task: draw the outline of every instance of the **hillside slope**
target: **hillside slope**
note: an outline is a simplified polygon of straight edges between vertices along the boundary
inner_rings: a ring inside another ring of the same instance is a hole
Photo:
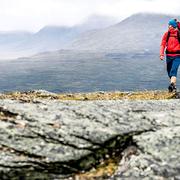
[[[62,49],[70,42],[76,37],[82,33],[93,29],[101,29],[116,23],[118,21],[117,20],[111,17],[107,17],[94,15],[86,19],[80,24],[75,25],[71,27],[65,26],[54,26],[52,25],[46,26],[39,30],[38,32],[34,33],[18,31],[16,32],[0,32],[0,59],[7,58],[14,58],[18,57],[27,56],[26,57],[34,54],[48,51],[52,51]]]
[[[168,20],[172,18],[171,16],[156,14],[149,14],[143,13],[141,14],[136,14],[131,16],[119,23],[110,27],[106,28],[102,30],[95,30],[81,35],[76,39],[73,42],[69,47],[70,48],[80,50],[89,50],[104,51],[102,50],[109,51],[125,52],[138,53],[158,52],[162,34],[167,30],[167,26]]]

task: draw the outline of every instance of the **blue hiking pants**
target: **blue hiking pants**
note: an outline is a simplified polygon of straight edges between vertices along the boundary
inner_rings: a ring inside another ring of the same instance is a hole
[[[170,79],[172,76],[178,77],[177,76],[178,68],[180,64],[180,56],[170,57],[172,56],[166,56],[167,70],[167,72]]]

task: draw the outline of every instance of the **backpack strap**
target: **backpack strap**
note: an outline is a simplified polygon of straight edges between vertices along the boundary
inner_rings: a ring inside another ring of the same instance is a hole
[[[177,27],[180,32],[180,22],[178,20],[177,25]]]
[[[170,35],[170,31],[168,31],[166,42],[167,43],[168,43]]]
[[[179,42],[180,44],[180,22],[178,20],[177,23],[178,35],[177,33]]]
[[[177,34],[179,43],[180,45],[180,31],[178,29]]]

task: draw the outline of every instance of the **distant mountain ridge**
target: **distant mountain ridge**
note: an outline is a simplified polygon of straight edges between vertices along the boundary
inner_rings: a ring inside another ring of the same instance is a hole
[[[158,52],[161,39],[162,35],[167,30],[167,26],[169,19],[173,17],[169,15],[159,14],[143,13],[139,13],[131,16],[119,22],[115,19],[110,17],[93,16],[85,20],[82,24],[71,27],[55,26],[46,26],[35,33],[25,32],[0,32],[0,59],[7,58],[14,58],[26,56],[30,56],[36,54],[51,51],[62,50],[85,51],[83,50],[92,51],[96,51],[126,53],[151,53]]]
[[[167,30],[167,26],[168,22],[172,17],[167,15],[157,14],[144,13],[140,13],[131,16],[127,18],[119,23],[101,30],[97,30],[85,33],[74,40],[68,47],[69,49],[84,50],[112,51],[126,53],[134,53],[141,52],[139,53],[154,52],[158,52],[162,34]]]
[[[76,37],[82,33],[93,29],[101,29],[105,27],[109,26],[118,21],[113,18],[109,17],[97,16],[92,16],[87,19],[81,24],[72,27],[60,26],[46,26],[39,30],[38,32],[34,33],[17,31],[13,32],[0,32],[0,59],[4,58],[3,57],[7,58],[16,57],[27,56],[38,53],[41,53],[45,51],[52,51],[62,49],[71,41]]]

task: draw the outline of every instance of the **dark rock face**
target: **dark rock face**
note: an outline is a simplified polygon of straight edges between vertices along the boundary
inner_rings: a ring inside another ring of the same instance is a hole
[[[180,177],[180,158],[179,154],[180,144],[180,105],[179,100],[141,101],[115,100],[117,101],[69,101],[47,100],[36,100],[30,103],[19,101],[5,99],[0,101],[0,175],[1,179],[21,178],[28,179],[28,178],[35,179],[61,179],[72,176],[75,173],[89,169],[97,164],[108,155],[111,156],[114,151],[118,152],[122,157],[117,171],[111,179],[135,178],[139,179],[144,178],[151,179]]]

